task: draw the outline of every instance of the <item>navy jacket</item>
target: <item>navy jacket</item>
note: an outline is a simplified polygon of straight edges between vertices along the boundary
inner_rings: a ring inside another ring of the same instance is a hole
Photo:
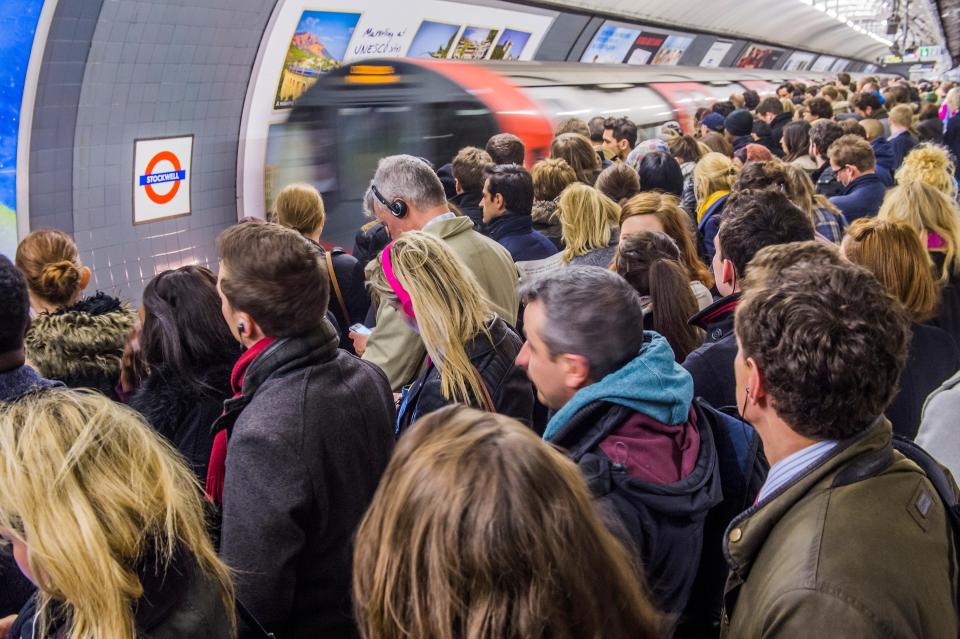
[[[887,187],[892,187],[894,184],[893,173],[899,166],[893,145],[883,136],[874,139],[870,143],[873,148],[876,160],[875,172]]]
[[[533,229],[532,218],[528,215],[524,215],[506,211],[502,216],[495,218],[486,224],[485,230],[487,234],[509,251],[514,261],[529,261],[547,258],[557,253],[557,247],[543,234]]]
[[[907,154],[917,145],[916,139],[908,132],[904,132],[892,138],[889,141],[894,157],[895,165],[892,170],[895,172],[899,168]]]
[[[841,195],[830,198],[830,202],[839,208],[850,224],[857,218],[876,216],[882,203],[887,187],[879,176],[875,173],[861,175],[846,187]]]
[[[470,218],[474,224],[474,228],[479,232],[483,232],[484,227],[483,218],[483,212],[481,204],[482,196],[482,191],[471,191],[461,193],[449,200],[454,205],[466,216]]]
[[[706,331],[706,338],[703,344],[687,356],[682,365],[693,377],[695,396],[704,399],[714,408],[736,407],[736,385],[734,373],[734,361],[737,351],[737,344],[733,329],[735,310],[742,295],[738,292],[722,298],[692,317],[688,322]]]

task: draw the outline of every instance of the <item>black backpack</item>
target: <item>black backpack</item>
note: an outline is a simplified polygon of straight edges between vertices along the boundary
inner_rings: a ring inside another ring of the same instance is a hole
[[[684,615],[680,618],[675,634],[678,639],[719,637],[723,605],[723,591],[729,569],[722,552],[724,535],[729,522],[753,504],[766,478],[769,466],[763,453],[760,438],[753,427],[734,414],[736,408],[720,410],[714,408],[700,397],[694,401],[698,424],[706,424],[712,434],[716,450],[723,500],[708,512],[704,527],[704,538],[699,568]]]

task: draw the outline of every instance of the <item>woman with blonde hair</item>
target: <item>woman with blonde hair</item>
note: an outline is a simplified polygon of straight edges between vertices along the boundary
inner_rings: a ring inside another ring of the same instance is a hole
[[[577,174],[569,164],[561,158],[548,158],[535,163],[531,171],[534,190],[534,200],[531,213],[534,229],[540,232],[553,242],[558,249],[563,249],[562,233],[558,210],[559,197],[565,188],[577,181]]]
[[[7,636],[13,639],[94,639],[144,637],[227,638],[235,635],[233,590],[227,567],[219,560],[208,536],[199,486],[180,456],[132,411],[94,392],[51,389],[0,406],[0,535],[10,543],[21,570],[39,587],[13,624]]]
[[[936,188],[952,199],[956,199],[958,189],[954,163],[947,150],[942,146],[927,144],[920,144],[906,155],[903,162],[895,175],[897,184],[903,185],[909,182],[923,182]]]
[[[614,202],[594,188],[580,183],[576,183],[566,188],[559,198],[559,214],[565,248],[559,254],[561,263],[567,265],[590,265],[606,267],[610,264],[617,244],[619,234],[616,228],[619,218],[620,209]]]
[[[713,287],[714,280],[711,272],[698,257],[689,217],[679,207],[675,198],[661,193],[649,192],[640,194],[628,200],[622,207],[620,214],[620,243],[628,236],[644,230],[665,233],[674,241],[680,252],[680,259],[686,269],[691,288],[696,298],[698,307],[702,310],[712,303],[713,299],[709,289]]]
[[[694,170],[694,185],[696,197],[698,203],[697,214],[698,248],[699,253],[704,262],[711,263],[715,249],[714,238],[719,228],[723,208],[736,179],[737,171],[734,162],[723,154],[711,152],[701,158]]]
[[[916,232],[906,224],[873,218],[860,218],[851,225],[841,247],[844,257],[872,272],[891,295],[899,300],[912,320],[912,333],[907,362],[900,379],[900,389],[885,413],[892,423],[895,432],[911,439],[915,437],[920,425],[923,404],[928,395],[936,389],[960,368],[960,352],[954,338],[940,328],[922,324],[934,316],[940,301],[940,295],[930,267],[929,258]]]
[[[601,170],[600,159],[589,139],[581,135],[573,133],[565,133],[554,138],[551,147],[550,157],[556,159],[563,159],[574,169],[578,181],[588,186],[593,186]]]
[[[410,327],[420,335],[428,354],[427,363],[419,377],[403,391],[395,433],[400,434],[421,416],[452,402],[458,402],[509,415],[530,423],[532,417],[533,391],[525,372],[514,364],[523,342],[509,325],[492,311],[477,281],[470,271],[442,241],[426,233],[414,231],[405,233],[385,247],[367,279],[376,299],[396,307]]]
[[[44,229],[29,233],[17,247],[15,262],[27,281],[31,306],[36,314],[25,342],[27,358],[43,377],[60,381],[71,387],[91,387],[115,398],[124,346],[136,319],[135,311],[118,299],[101,292],[86,298],[80,296],[91,280],[91,270],[82,264],[77,246],[70,236],[60,230]]]
[[[460,407],[448,407],[421,420],[398,444],[357,536],[353,572],[356,617],[363,639],[400,639],[410,637],[438,639],[489,638],[506,639],[649,639],[666,636],[665,624],[652,605],[639,575],[643,573],[618,540],[606,530],[578,466],[512,419]]]
[[[371,302],[365,288],[363,271],[358,266],[358,260],[338,247],[327,250],[319,243],[326,220],[324,203],[321,194],[311,184],[297,183],[286,186],[275,198],[273,207],[276,222],[299,233],[319,248],[329,278],[331,298],[329,308],[335,319],[341,335],[341,348],[354,352],[352,341],[347,336],[347,330],[352,324],[364,322]]]

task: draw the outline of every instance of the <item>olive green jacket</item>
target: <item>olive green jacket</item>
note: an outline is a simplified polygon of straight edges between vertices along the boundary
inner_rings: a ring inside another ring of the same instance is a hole
[[[796,479],[733,520],[727,530],[723,548],[731,573],[726,584],[721,637],[733,639],[796,637],[806,639],[888,637],[942,639],[958,637],[958,616],[956,608],[957,558],[943,504],[931,483],[916,465],[891,448],[891,426],[882,418],[862,434],[841,443],[826,457]]]
[[[430,223],[423,231],[441,238],[474,275],[488,299],[494,313],[515,327],[520,303],[517,292],[518,274],[510,253],[497,242],[475,231],[471,220],[467,216]],[[399,312],[387,304],[380,304],[377,311],[377,324],[367,342],[363,358],[384,370],[395,393],[414,379],[425,359],[426,352],[420,337],[404,321]],[[372,260],[366,269],[376,266]]]

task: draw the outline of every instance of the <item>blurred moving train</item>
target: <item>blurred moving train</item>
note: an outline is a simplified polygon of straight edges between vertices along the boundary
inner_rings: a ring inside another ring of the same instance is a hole
[[[379,159],[398,152],[424,157],[438,167],[449,162],[460,148],[470,145],[483,147],[490,136],[503,131],[516,134],[526,143],[528,165],[548,155],[555,123],[567,117],[626,116],[638,125],[640,141],[654,136],[661,124],[676,119],[685,131],[691,132],[695,110],[752,88],[762,96],[774,94],[780,81],[830,82],[834,76],[826,73],[680,67],[640,67],[562,63],[470,63],[433,60],[387,59],[356,62],[325,75],[296,102],[285,124],[271,128],[265,192],[272,195],[289,182],[312,182],[324,195],[328,217],[324,240],[350,248],[357,228],[366,222],[361,201]]]

